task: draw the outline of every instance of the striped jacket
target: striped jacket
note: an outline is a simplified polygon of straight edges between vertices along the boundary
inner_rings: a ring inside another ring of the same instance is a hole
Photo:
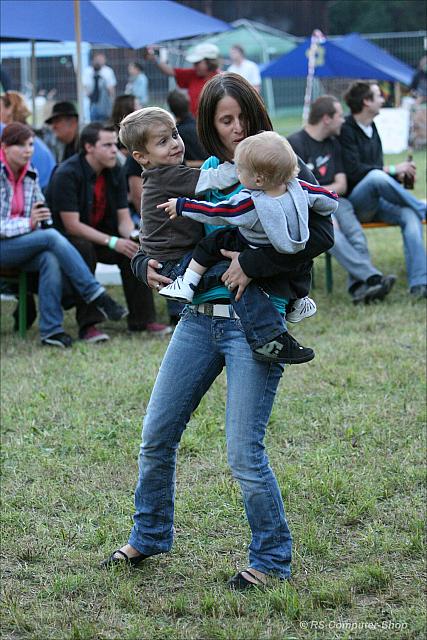
[[[280,253],[296,253],[304,249],[309,236],[308,221],[308,208],[321,215],[330,216],[338,207],[338,195],[324,188],[294,178],[287,186],[287,191],[279,197],[270,197],[263,191],[244,189],[229,199],[216,204],[183,198],[177,198],[177,214],[191,218],[197,221],[214,225],[233,225],[238,227],[241,236],[248,245],[256,247],[271,245]]]
[[[6,166],[2,163],[0,169],[0,200],[1,204],[0,227],[0,238],[9,238],[29,233],[33,230],[31,226],[31,212],[33,205],[37,202],[44,202],[45,200],[39,184],[37,172],[31,167],[28,169],[23,181],[24,199],[24,209],[23,216],[11,216],[13,193],[13,188],[7,176]]]

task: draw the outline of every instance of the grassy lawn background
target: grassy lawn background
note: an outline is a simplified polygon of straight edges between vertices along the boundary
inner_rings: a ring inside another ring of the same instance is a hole
[[[249,535],[238,487],[231,478],[226,461],[224,441],[225,375],[218,379],[193,416],[180,447],[177,478],[176,541],[171,553],[145,562],[138,571],[101,572],[96,565],[113,550],[125,542],[131,526],[141,420],[167,342],[142,335],[129,337],[121,324],[104,323],[112,341],[98,345],[77,344],[67,352],[39,347],[37,328],[32,328],[24,341],[12,333],[12,303],[1,303],[1,419],[3,444],[2,517],[2,638],[43,639],[250,640],[308,638],[423,638],[425,630],[424,570],[425,466],[425,305],[408,300],[399,229],[367,232],[373,260],[385,273],[398,273],[398,284],[384,303],[367,307],[353,307],[345,290],[345,272],[334,263],[335,289],[331,297],[323,289],[324,257],[316,261],[318,314],[294,328],[296,338],[316,351],[316,359],[307,365],[286,367],[268,430],[267,448],[282,490],[295,545],[292,583],[245,595],[226,592],[225,581],[236,569],[245,567]],[[66,312],[66,330],[76,336],[73,312]],[[164,303],[158,302],[159,317],[166,319]],[[121,287],[111,289],[120,299]]]

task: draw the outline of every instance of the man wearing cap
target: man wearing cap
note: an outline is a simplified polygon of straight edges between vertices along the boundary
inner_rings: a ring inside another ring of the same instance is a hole
[[[78,152],[79,130],[78,114],[72,102],[63,101],[54,104],[51,116],[44,122],[48,125],[50,125],[53,132],[61,145],[56,154],[58,163],[64,161],[73,155]]]
[[[175,77],[176,82],[179,87],[188,91],[190,102],[190,109],[195,118],[197,115],[199,97],[204,85],[215,75],[219,73],[219,50],[216,45],[209,43],[202,43],[195,46],[192,50],[186,57],[186,61],[193,64],[193,68],[173,68],[168,64],[159,60],[152,49],[147,50],[146,59],[153,61],[164,74]]]

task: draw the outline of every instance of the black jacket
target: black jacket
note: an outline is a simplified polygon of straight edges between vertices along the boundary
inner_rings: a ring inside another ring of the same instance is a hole
[[[272,247],[253,249],[248,248],[239,255],[239,262],[246,275],[251,278],[256,278],[260,285],[264,284],[270,293],[289,298],[294,297],[300,297],[295,293],[300,280],[302,288],[306,287],[307,278],[310,272],[312,259],[320,254],[329,250],[334,245],[334,234],[331,216],[321,216],[309,210],[309,225],[310,236],[305,249],[293,255],[276,252]],[[137,278],[147,283],[147,270],[149,257],[140,249],[131,262],[132,270]],[[308,182],[317,184],[316,180],[305,164],[298,158],[300,169],[299,178]],[[289,280],[293,280],[294,287],[289,288]]]
[[[64,233],[65,231],[59,213],[61,211],[78,211],[80,215],[80,221],[90,226],[90,215],[92,207],[94,187],[96,180],[96,174],[86,160],[84,155],[80,153],[74,155],[56,167],[51,177],[46,194],[47,201],[52,213],[55,227]],[[104,169],[107,187],[107,209],[106,214],[97,229],[111,235],[118,235],[118,228],[117,209],[128,208],[126,180],[119,166],[109,169]]]
[[[372,122],[373,133],[372,138],[369,138],[357,123],[353,116],[348,115],[342,127],[339,139],[341,146],[344,171],[347,174],[348,186],[347,196],[351,191],[372,169],[378,169],[382,170],[384,166],[382,144],[376,126]]]

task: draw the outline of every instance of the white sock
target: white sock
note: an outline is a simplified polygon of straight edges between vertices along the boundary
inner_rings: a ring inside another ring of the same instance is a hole
[[[202,277],[201,275],[192,270],[188,268],[187,269],[183,276],[183,283],[188,285],[190,284],[195,286],[193,287],[197,287]]]

